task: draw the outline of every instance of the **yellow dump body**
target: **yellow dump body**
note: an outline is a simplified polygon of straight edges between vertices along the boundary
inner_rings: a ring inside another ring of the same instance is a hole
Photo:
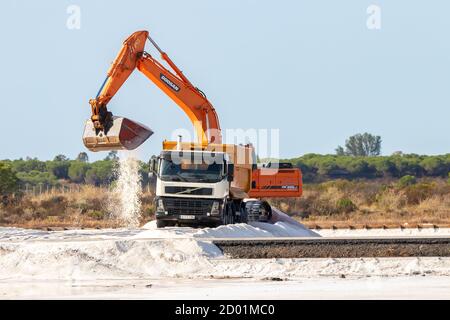
[[[228,154],[232,163],[234,164],[234,178],[231,184],[230,192],[233,198],[239,199],[248,198],[248,193],[251,189],[252,171],[252,167],[255,162],[254,150],[252,145],[213,144],[199,144],[191,142],[183,142],[179,143],[175,141],[163,141],[163,149],[168,151],[173,150],[199,151],[218,152],[223,152]]]

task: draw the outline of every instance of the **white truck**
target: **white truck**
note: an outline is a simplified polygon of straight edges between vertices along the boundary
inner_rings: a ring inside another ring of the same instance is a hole
[[[270,219],[271,215],[270,205],[265,201],[250,199],[248,193],[251,187],[252,170],[255,169],[253,148],[249,145],[244,146],[220,145],[225,151],[207,150],[190,150],[190,143],[182,144],[185,148],[181,147],[179,143],[177,148],[172,149],[169,142],[165,142],[163,150],[159,156],[151,159],[150,164],[151,172],[156,175],[155,214],[158,228],[177,225],[206,226],[215,226],[251,220],[266,221]],[[238,160],[240,154],[243,156]]]

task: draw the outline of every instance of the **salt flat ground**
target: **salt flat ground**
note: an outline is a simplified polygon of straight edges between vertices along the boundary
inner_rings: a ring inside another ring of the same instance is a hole
[[[394,258],[320,259],[228,259],[211,241],[218,238],[243,238],[310,237],[324,235],[328,237],[339,236],[450,236],[450,229],[396,230],[371,230],[365,233],[359,230],[323,230],[317,234],[296,223],[281,219],[273,224],[255,223],[251,225],[240,224],[210,229],[172,228],[158,230],[153,222],[140,229],[78,230],[52,232],[11,228],[0,228],[0,299],[107,298],[156,299],[343,299],[351,298],[360,299],[418,299],[450,299],[450,258],[428,257]]]
[[[225,300],[248,299],[350,299],[450,299],[449,276],[402,276],[400,277],[379,277],[344,279],[334,277],[316,278],[308,278],[281,282],[249,279],[218,280],[214,279],[191,280],[181,279],[104,280],[65,281],[61,280],[43,281],[14,281],[4,280],[0,281],[0,299],[176,299],[212,299]]]

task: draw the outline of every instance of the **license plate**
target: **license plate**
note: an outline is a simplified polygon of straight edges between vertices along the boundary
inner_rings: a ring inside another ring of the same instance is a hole
[[[180,215],[179,218],[185,220],[194,220],[195,218],[195,216],[193,215]]]

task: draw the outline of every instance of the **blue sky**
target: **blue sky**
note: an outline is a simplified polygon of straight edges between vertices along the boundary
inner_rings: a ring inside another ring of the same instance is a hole
[[[95,96],[110,64],[127,36],[136,30],[147,29],[191,81],[205,92],[219,114],[222,128],[280,128],[280,156],[293,157],[308,153],[330,153],[350,135],[366,131],[383,136],[383,155],[397,151],[424,154],[450,153],[450,25],[448,1],[403,0],[391,1],[346,0],[270,1],[242,0],[224,1],[190,0],[113,2],[109,1],[18,1],[6,0],[1,3],[0,19],[2,75],[0,79],[1,96],[0,109],[0,159],[30,156],[48,160],[61,152],[73,158],[84,149],[81,138],[84,121],[90,116],[89,99]],[[137,70],[109,104],[113,113],[137,120],[150,126],[156,133],[137,151],[143,160],[159,152],[162,140],[169,137],[175,128],[191,128],[188,119],[177,106]],[[367,7],[373,3],[381,8],[381,30],[371,30],[366,27]],[[66,26],[68,5],[78,5],[81,10],[81,29],[69,30]],[[103,158],[105,154],[88,153],[92,160]]]

